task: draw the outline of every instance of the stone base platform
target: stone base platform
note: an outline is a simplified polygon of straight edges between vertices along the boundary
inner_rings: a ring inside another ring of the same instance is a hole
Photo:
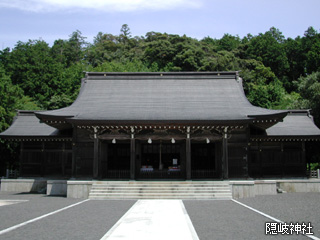
[[[69,198],[88,198],[91,191],[92,185],[97,181],[69,180],[53,180],[40,178],[42,179],[1,179],[1,191],[12,192],[46,192],[47,195],[52,196],[65,196]],[[282,192],[320,192],[320,179],[281,179],[279,180],[255,180],[249,181],[245,180],[233,181],[222,181],[229,184],[232,194],[232,199],[254,197],[258,195],[275,195]],[[102,181],[108,184],[120,182],[118,181]],[[129,183],[139,183],[139,181],[126,181]],[[187,181],[195,183],[198,181]],[[155,183],[155,181],[150,181],[150,183]],[[213,183],[217,181],[212,181]]]

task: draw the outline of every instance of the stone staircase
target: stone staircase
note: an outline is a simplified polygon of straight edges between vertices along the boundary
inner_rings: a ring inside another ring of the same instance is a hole
[[[181,181],[177,182],[159,181],[94,181],[89,195],[89,199],[101,200],[110,199],[219,199],[223,200],[232,198],[231,188],[228,181]]]

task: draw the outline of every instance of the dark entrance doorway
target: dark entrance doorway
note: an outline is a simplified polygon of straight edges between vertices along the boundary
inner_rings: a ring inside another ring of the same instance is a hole
[[[203,179],[216,178],[220,177],[218,175],[216,157],[216,144],[214,143],[192,143],[191,146],[191,177],[194,179]]]
[[[140,155],[142,159],[138,162],[137,173],[137,177],[140,179],[183,179],[185,175],[184,154],[185,150],[183,142],[176,141],[175,143],[171,143],[171,141],[166,141],[160,140],[158,141],[154,141],[150,144],[146,143],[141,143]]]
[[[103,142],[102,152],[100,153],[102,158],[103,178],[118,179],[129,179],[130,177],[130,143],[128,142],[119,142],[118,140],[116,144],[110,143],[112,142]]]

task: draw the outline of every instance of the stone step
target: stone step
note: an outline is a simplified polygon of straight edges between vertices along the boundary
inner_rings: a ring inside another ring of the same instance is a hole
[[[129,189],[136,190],[142,189],[151,190],[173,190],[171,191],[180,190],[218,190],[216,191],[223,190],[229,190],[230,188],[229,186],[223,187],[191,187],[193,186],[185,187],[172,186],[164,187],[155,187],[151,186],[143,187],[144,186],[136,187],[125,186],[117,187],[102,187],[92,186],[91,190],[101,190],[105,189],[114,190],[131,190]]]
[[[99,196],[94,195],[89,197],[91,198],[89,199],[95,200],[99,200],[118,199],[187,199],[191,200],[204,199],[211,199],[230,200],[232,197],[229,195],[222,196],[218,195],[217,196],[211,195],[199,195],[195,196],[185,195],[159,195],[140,195],[142,196],[134,195],[117,195]]]
[[[115,192],[111,192],[113,193],[108,193],[108,195],[190,195],[189,193],[185,192],[171,192],[165,193],[151,192],[145,193],[125,192],[121,193]],[[230,192],[218,193],[212,193],[205,192],[197,194],[200,195],[228,195],[229,193]],[[105,193],[98,192],[94,193],[90,192],[90,195],[96,194],[101,196],[105,194]]]
[[[167,200],[171,199],[190,200],[229,200],[232,198],[230,197],[193,197],[195,196],[189,197],[172,196],[170,197],[156,196],[152,197],[148,196],[132,197],[118,197],[114,196],[116,197],[90,197],[91,200],[131,200],[150,199],[167,199]]]
[[[118,191],[119,190],[142,190],[140,189],[149,190],[165,190],[169,191],[169,190],[173,191],[180,190],[200,190],[213,191],[230,190],[229,186],[227,187],[124,187],[126,186],[120,187],[101,187],[93,186],[91,190],[105,190],[105,189]]]
[[[89,196],[90,199],[231,199],[231,190],[228,182],[211,182],[207,181],[195,182],[160,182],[155,181],[135,182],[127,181],[116,182],[112,181],[108,182],[98,181],[93,183]]]
[[[164,185],[209,185],[227,185],[230,183],[226,182],[182,182],[184,183],[180,182],[142,182],[98,182],[94,181],[93,183],[97,185],[101,184],[104,185],[123,185],[121,184],[130,185],[155,185],[159,184]]]
[[[177,184],[181,185],[186,184],[224,184],[228,185],[230,183],[227,181],[95,181],[92,183],[97,184],[137,184],[149,184],[147,185],[154,184]]]
[[[207,194],[215,194],[213,195],[222,194],[228,194],[231,193],[227,191],[219,192],[215,192],[201,191],[195,192],[177,191],[173,191],[175,192],[169,191],[160,191],[162,192],[156,191],[128,191],[117,191],[116,193],[121,194],[139,194],[141,195],[146,194],[144,195],[151,194],[181,194],[188,195]],[[91,195],[96,194],[107,195],[115,193],[115,192],[113,191],[93,191],[92,190]]]
[[[174,197],[186,199],[184,198],[213,198],[211,197],[220,198],[231,198],[231,196],[229,193],[221,194],[203,194],[205,193],[195,195],[185,194],[168,193],[154,194],[148,193],[150,194],[141,194],[119,193],[101,194],[95,193],[97,194],[90,194],[90,199],[97,198],[109,198],[113,197],[128,198],[172,198]]]
[[[213,185],[215,184],[201,185],[163,185],[160,184],[156,185],[150,185],[146,184],[142,185],[128,185],[124,184],[118,185],[106,185],[108,184],[103,185],[101,184],[97,185],[93,184],[92,186],[96,188],[115,188],[124,187],[137,188],[148,187],[167,188],[180,188],[184,187],[195,188],[202,188],[206,187],[217,188],[225,188],[230,186],[228,185]]]
[[[157,187],[178,186],[182,186],[180,187],[187,186],[195,186],[199,187],[210,186],[219,186],[224,187],[229,186],[229,184],[223,183],[201,183],[185,184],[173,183],[169,184],[157,183],[148,184],[148,183],[139,183],[134,184],[118,183],[93,183],[94,186],[110,187],[112,186],[117,187],[122,186],[137,187],[144,186],[142,187],[150,186]]]

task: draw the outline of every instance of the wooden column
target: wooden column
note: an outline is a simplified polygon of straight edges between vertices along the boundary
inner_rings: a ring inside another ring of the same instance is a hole
[[[262,143],[258,142],[258,158],[259,166],[260,170],[259,168],[259,173],[260,177],[263,177],[262,164],[262,159],[261,155],[262,149],[261,144]]]
[[[72,145],[72,168],[71,177],[73,180],[76,176],[76,151],[77,153],[76,147],[77,149],[76,142],[76,135],[77,129],[76,131],[76,126],[73,126],[73,130]]]
[[[135,146],[134,129],[132,126],[131,130],[130,147],[130,179],[133,180],[135,179],[135,154],[136,156]]]
[[[65,176],[65,165],[66,159],[65,146],[65,142],[63,142],[62,145],[61,161],[61,168],[62,176]]]
[[[227,131],[228,127],[225,127],[224,130],[223,134],[222,149],[223,154],[222,159],[222,165],[223,177],[224,179],[228,179],[229,175],[228,177],[228,135]]]
[[[190,127],[188,127],[187,130],[186,147],[186,178],[187,180],[191,180],[191,146],[190,131]]]
[[[249,168],[250,154],[250,150],[249,152],[250,146],[250,129],[248,125],[246,127],[246,134],[247,138],[245,150],[246,152],[245,158],[246,164],[246,177],[248,180],[249,176]]]
[[[282,142],[280,142],[280,152],[281,150],[280,154],[281,168],[281,177],[283,178],[285,175],[284,170],[285,172],[285,166],[284,151],[284,143]]]
[[[97,130],[94,126],[94,151],[93,168],[93,177],[94,179],[98,179],[99,177],[99,166],[100,168],[99,163],[99,139],[97,137]]]
[[[42,142],[41,157],[41,168],[40,173],[41,177],[43,177],[45,173],[46,163],[47,165],[46,160],[45,146],[44,142]]]
[[[20,157],[19,155],[20,162],[20,176],[23,176],[24,172],[24,161],[25,163],[24,158],[25,160],[24,151],[24,143],[25,142],[21,141],[20,148]]]
[[[106,142],[100,141],[100,146],[99,163],[100,167],[99,176],[100,178],[104,178],[108,176],[108,143]]]
[[[302,159],[302,165],[304,166],[303,171],[304,169],[302,176],[304,176],[307,171],[308,170],[310,170],[310,166],[309,169],[307,169],[306,156],[306,150],[305,141],[302,141],[301,146],[302,144],[302,154],[301,152],[302,156],[301,155]],[[310,173],[309,174],[310,176]]]

